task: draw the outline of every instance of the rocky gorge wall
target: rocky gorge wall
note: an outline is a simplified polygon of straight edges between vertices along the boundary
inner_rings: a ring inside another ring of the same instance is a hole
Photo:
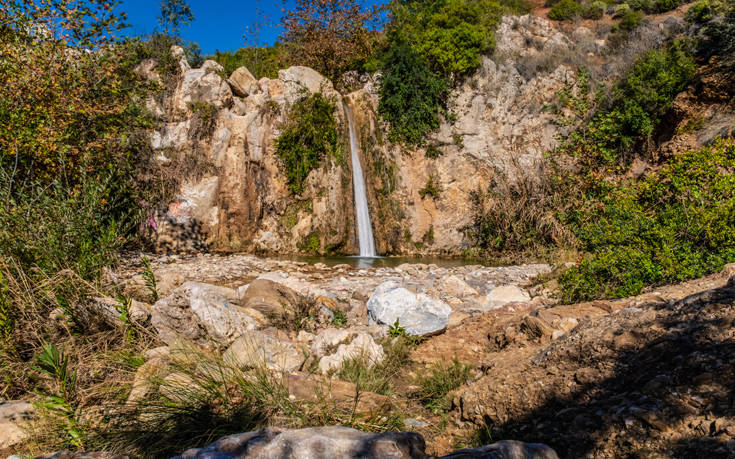
[[[331,83],[312,69],[297,66],[280,71],[277,79],[256,79],[243,67],[227,77],[218,63],[207,60],[200,69],[191,69],[178,48],[179,70],[175,85],[162,97],[148,99],[148,107],[161,122],[161,128],[152,135],[151,144],[163,169],[189,161],[180,176],[181,185],[175,197],[157,217],[157,246],[162,250],[215,250],[289,254],[298,253],[354,254],[358,253],[346,119],[343,104],[351,106],[361,141],[361,161],[366,177],[369,204],[378,253],[384,254],[459,255],[471,246],[461,230],[473,221],[472,192],[486,189],[494,181],[536,175],[544,153],[556,147],[559,136],[572,127],[557,122],[567,109],[559,103],[558,91],[573,87],[577,77],[576,62],[593,62],[603,79],[618,73],[635,52],[630,46],[611,56],[606,40],[610,28],[593,31],[583,26],[564,30],[542,18],[528,15],[520,17],[504,17],[496,32],[497,46],[493,56],[484,57],[479,70],[453,90],[449,107],[453,119],[443,121],[438,131],[428,137],[426,147],[414,148],[389,143],[386,138],[388,128],[378,115],[379,76],[360,75],[354,80],[358,90],[342,96]],[[319,92],[333,99],[342,147],[341,158],[328,157],[308,175],[302,193],[291,195],[274,143],[288,119],[289,108],[303,96]],[[680,31],[681,20],[660,17],[631,40],[662,41],[666,35]],[[138,69],[148,78],[157,79],[156,62],[144,61]],[[425,193],[430,184],[437,192]]]

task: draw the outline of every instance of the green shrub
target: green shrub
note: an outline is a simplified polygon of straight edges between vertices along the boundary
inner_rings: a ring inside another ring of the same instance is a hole
[[[588,203],[580,212],[577,233],[587,254],[578,265],[562,275],[561,280],[564,301],[571,302],[603,297],[621,297],[639,294],[644,286],[678,282],[720,270],[727,263],[735,261],[735,146],[732,141],[720,141],[700,150],[676,156],[662,169],[641,180],[627,183],[609,183],[600,188],[600,199]]]
[[[440,111],[444,109],[448,88],[446,82],[432,73],[425,58],[409,46],[399,44],[392,47],[385,57],[380,90],[379,112],[390,125],[389,139],[394,142],[405,142],[410,144],[421,145],[427,133],[438,128],[440,123]]]
[[[231,75],[236,69],[243,66],[247,68],[257,80],[264,77],[274,79],[278,77],[278,70],[291,66],[288,54],[283,46],[277,41],[273,46],[265,47],[247,47],[241,48],[233,52],[231,51],[224,52],[216,51],[214,55],[208,56],[208,59],[214,60],[224,67],[227,76]]]
[[[439,185],[435,181],[435,177],[432,175],[430,175],[424,188],[419,190],[419,194],[422,199],[428,196],[429,197],[435,200],[438,199],[440,192]]]
[[[580,4],[573,0],[561,0],[554,5],[548,13],[548,17],[553,20],[562,21],[582,14],[583,9]]]
[[[596,20],[602,18],[607,5],[603,2],[598,0],[588,4],[583,7],[582,17],[586,19],[592,19]]]
[[[681,4],[680,0],[655,0],[654,5],[655,10],[660,13],[670,11],[677,8]]]
[[[311,171],[316,168],[326,156],[340,156],[336,121],[334,116],[335,104],[320,93],[316,93],[307,97],[302,98],[293,105],[289,113],[289,121],[276,141],[276,151],[282,163],[290,191],[296,194],[303,192],[303,182]]]
[[[629,10],[624,15],[622,19],[619,24],[620,29],[630,32],[638,27],[645,16],[643,12],[639,11],[635,11]]]
[[[613,14],[614,19],[615,18],[619,18],[623,17],[631,11],[631,8],[628,4],[624,3],[623,4],[617,5]]]
[[[595,115],[590,122],[570,135],[563,149],[573,156],[581,156],[586,168],[591,168],[604,164],[610,166],[628,164],[634,146],[652,134],[655,126],[670,107],[676,95],[686,87],[694,76],[695,66],[690,50],[685,42],[676,42],[664,51],[652,50],[647,52],[634,63],[613,91],[612,104]]]
[[[628,4],[632,10],[648,12],[653,10],[653,4],[652,0],[628,0]]]
[[[517,15],[524,15],[530,13],[532,9],[532,5],[526,0],[501,0],[500,3],[506,13]]]

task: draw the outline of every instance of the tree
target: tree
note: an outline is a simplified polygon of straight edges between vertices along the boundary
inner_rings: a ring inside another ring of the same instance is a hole
[[[282,21],[285,31],[281,38],[294,55],[294,60],[310,66],[334,81],[338,81],[339,77],[346,71],[359,66],[368,59],[376,45],[377,31],[382,21],[381,13],[382,7],[374,6],[363,10],[358,0],[296,0],[296,6],[294,10],[287,12]]]
[[[179,37],[180,28],[190,24],[194,19],[193,13],[188,3],[184,0],[163,0],[160,4],[161,11],[158,19],[159,23],[164,29],[167,34],[169,33],[175,37]]]

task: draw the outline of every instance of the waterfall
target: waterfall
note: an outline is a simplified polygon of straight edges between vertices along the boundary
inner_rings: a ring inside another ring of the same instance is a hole
[[[375,248],[366,193],[366,188],[359,156],[359,142],[355,125],[350,108],[344,104],[349,130],[351,157],[352,161],[355,210],[357,222],[360,252],[360,256],[371,257],[376,256]]]

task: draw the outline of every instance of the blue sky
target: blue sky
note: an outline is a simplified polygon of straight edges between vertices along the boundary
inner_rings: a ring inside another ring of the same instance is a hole
[[[184,40],[198,42],[204,55],[211,54],[216,50],[225,51],[238,49],[246,44],[243,37],[246,31],[246,27],[262,20],[257,11],[262,10],[277,27],[263,27],[258,41],[263,44],[272,44],[281,32],[280,23],[283,5],[281,0],[240,1],[226,0],[189,0],[195,19],[191,25],[182,29],[181,35]],[[157,18],[160,11],[160,0],[122,0],[118,10],[128,13],[128,22],[132,25],[124,32],[129,35],[143,35],[152,33],[158,27]],[[293,7],[293,1],[287,1],[286,8]],[[378,0],[369,0],[369,4],[382,3]]]

